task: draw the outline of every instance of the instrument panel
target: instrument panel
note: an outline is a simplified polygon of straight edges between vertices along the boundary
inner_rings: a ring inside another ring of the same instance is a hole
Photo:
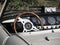
[[[60,24],[60,14],[36,14],[39,15],[43,23],[43,25],[55,25]],[[34,16],[31,16],[28,14],[24,16],[22,16],[22,18],[26,18],[30,20],[33,22],[31,23],[35,23],[33,24],[39,26],[40,24],[39,19],[38,18]],[[11,13],[9,17],[5,16],[2,18],[3,21],[10,18],[11,19],[16,18],[14,17],[18,14],[15,15],[15,12],[13,15],[15,16],[11,16]],[[27,17],[28,17],[29,18],[27,18]]]
[[[41,16],[41,19],[43,23],[43,25],[55,25],[60,24],[60,16]],[[35,17],[30,17],[30,19],[34,24],[35,25],[39,26],[40,24],[39,20]]]

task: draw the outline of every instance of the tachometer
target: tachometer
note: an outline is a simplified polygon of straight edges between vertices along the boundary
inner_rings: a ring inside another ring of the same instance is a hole
[[[46,25],[46,21],[42,16],[41,19],[44,25],[45,23]]]
[[[36,17],[32,17],[32,21],[34,22],[38,22],[37,21]]]
[[[32,22],[36,25],[39,25],[40,23],[39,19],[35,17],[33,17],[31,18]]]
[[[56,17],[57,21],[60,21],[60,16],[58,16]]]
[[[48,23],[52,25],[53,23],[54,25],[56,21],[54,17],[49,16],[48,19]]]
[[[41,24],[40,23],[39,19],[36,18],[36,17],[32,17],[34,18],[31,18],[32,22],[36,24],[37,25]],[[44,25],[46,24],[46,21],[42,16],[41,19]]]

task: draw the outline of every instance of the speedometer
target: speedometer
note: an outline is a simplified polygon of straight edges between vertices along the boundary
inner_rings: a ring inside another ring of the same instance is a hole
[[[38,21],[39,19],[35,17],[32,17],[31,19],[34,24],[38,25]]]
[[[33,17],[32,20],[33,22],[37,22],[37,21],[36,17]]]
[[[38,18],[34,17],[32,18],[31,18],[33,23],[37,25],[40,25],[40,22]],[[41,16],[42,23],[45,25],[46,24],[46,20],[42,17]]]
[[[55,17],[57,18],[57,21],[60,21],[60,16]]]
[[[42,16],[41,19],[44,25],[45,23],[46,25],[46,21]]]
[[[52,25],[53,23],[54,25],[56,21],[54,17],[49,16],[48,19],[48,23]]]

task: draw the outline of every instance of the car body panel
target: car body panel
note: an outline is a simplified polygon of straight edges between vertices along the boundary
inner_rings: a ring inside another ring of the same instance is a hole
[[[0,45],[60,45],[60,28],[58,29],[45,30],[41,31],[33,32],[27,32],[23,33],[25,32],[19,33],[13,33],[13,35],[8,32],[4,27],[3,29],[3,27],[0,23]],[[3,3],[3,7],[0,13],[0,17],[1,17],[7,2],[7,0],[5,0],[4,5]]]
[[[60,29],[54,30],[54,32],[53,34],[51,30],[42,31],[34,32],[22,33],[18,34],[20,33],[17,34],[29,43],[29,44],[36,45],[45,45],[43,44],[48,45],[60,45],[59,43],[60,39]],[[48,39],[46,39],[47,36]]]

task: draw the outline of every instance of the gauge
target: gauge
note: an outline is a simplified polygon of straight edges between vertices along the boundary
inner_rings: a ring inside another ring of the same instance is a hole
[[[41,19],[44,25],[45,23],[46,25],[46,21],[42,16]]]
[[[60,21],[60,16],[55,17],[57,18],[57,21]]]
[[[53,23],[54,25],[56,21],[54,17],[50,17],[49,15],[48,19],[48,23],[52,25]]]
[[[33,22],[37,22],[37,21],[36,17],[33,17],[32,20]]]
[[[32,22],[36,25],[39,25],[40,23],[39,19],[35,17],[33,17],[31,18]]]

